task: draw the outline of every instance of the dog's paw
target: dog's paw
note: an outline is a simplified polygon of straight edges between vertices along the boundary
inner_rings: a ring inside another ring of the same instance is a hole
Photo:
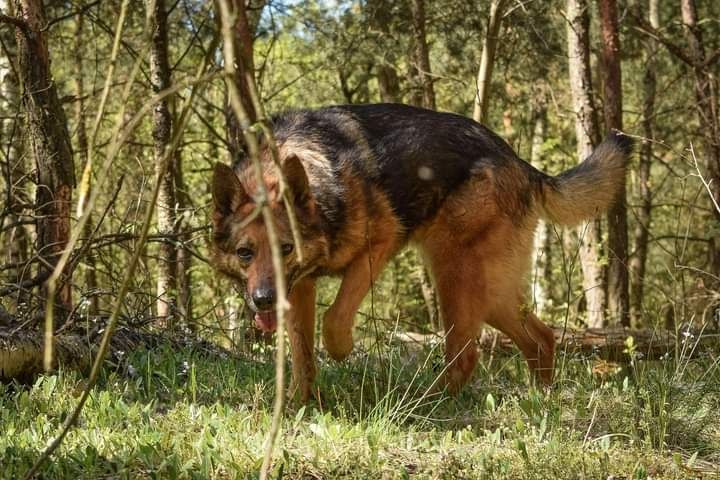
[[[300,385],[293,380],[292,380],[286,391],[286,399],[289,404],[295,404],[302,405],[307,403],[310,397],[311,391],[310,386],[306,385]]]
[[[326,321],[323,324],[323,343],[327,351],[332,358],[337,361],[341,361],[347,358],[352,351],[353,345],[352,328],[337,328],[335,323]]]

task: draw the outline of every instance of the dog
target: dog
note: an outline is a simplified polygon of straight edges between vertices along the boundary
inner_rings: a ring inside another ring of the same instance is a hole
[[[343,277],[338,295],[323,317],[322,338],[330,357],[341,362],[353,349],[352,328],[357,309],[388,261],[409,243],[417,247],[430,271],[437,292],[445,333],[446,369],[440,385],[455,394],[469,379],[478,360],[476,339],[484,322],[504,333],[520,348],[534,377],[547,384],[552,383],[555,343],[552,330],[538,319],[525,302],[525,276],[529,269],[535,228],[539,218],[569,227],[594,217],[610,208],[624,184],[626,165],[633,146],[628,137],[612,132],[585,161],[553,178],[520,159],[506,142],[482,125],[462,116],[398,104],[341,105],[288,112],[270,119],[282,172],[289,188],[303,244],[303,262],[298,261],[288,215],[280,194],[280,176],[266,140],[261,139],[260,157],[268,204],[275,220],[282,251],[290,306],[288,324],[292,358],[292,379],[290,393],[308,401],[316,373],[314,350],[315,314],[315,284],[318,277],[331,275]],[[212,183],[213,213],[212,261],[216,269],[239,283],[259,328],[267,332],[276,329],[274,273],[268,237],[261,215],[257,215],[258,184],[252,164],[246,159],[232,168],[220,163],[215,166]]]

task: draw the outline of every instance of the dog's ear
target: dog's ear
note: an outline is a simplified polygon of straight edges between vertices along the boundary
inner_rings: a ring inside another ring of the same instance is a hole
[[[250,200],[249,196],[240,182],[232,168],[222,163],[217,163],[214,168],[212,190],[213,201],[216,211],[226,215],[233,213],[236,209]]]
[[[304,205],[309,201],[311,192],[309,186],[309,181],[304,167],[300,160],[295,154],[286,158],[283,163],[283,173],[289,187],[294,202],[298,205]]]

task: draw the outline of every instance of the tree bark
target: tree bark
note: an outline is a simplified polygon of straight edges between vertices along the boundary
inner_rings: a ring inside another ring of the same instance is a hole
[[[630,311],[632,324],[639,325],[642,320],[643,312],[644,287],[648,249],[648,241],[651,222],[652,204],[652,197],[650,189],[650,180],[653,150],[652,140],[654,136],[654,116],[656,89],[656,60],[657,48],[655,42],[647,41],[645,49],[644,61],[646,68],[643,80],[643,104],[641,121],[645,140],[641,147],[637,177],[637,193],[640,200],[640,206],[636,212],[637,223],[634,233],[634,255],[630,259],[631,285],[630,291],[631,295]],[[659,0],[649,0],[649,20],[652,28],[659,29]]]
[[[28,330],[14,333],[0,327],[0,381],[5,382],[15,380],[23,382],[31,382],[36,376],[46,373],[43,367],[43,332]],[[94,330],[60,334],[54,337],[55,352],[53,363],[53,369],[59,368],[77,370],[87,374],[91,368],[104,330],[96,324]],[[183,348],[185,341],[175,341],[169,337],[120,326],[110,340],[108,362],[117,367],[118,362],[126,359],[128,353],[142,348],[149,349],[156,349],[162,345],[168,345],[174,348]],[[217,352],[224,354],[228,353],[206,342],[203,347],[207,353]]]
[[[250,94],[250,89],[247,79],[247,74],[254,75],[255,70],[253,48],[255,34],[262,10],[267,1],[263,0],[253,7],[253,11],[249,13],[245,0],[233,0],[232,4],[234,8],[235,18],[235,23],[233,31],[235,44],[234,49],[236,57],[235,62],[235,78],[240,94],[240,100],[252,123],[257,122],[257,115]],[[236,117],[229,105],[226,105],[226,113],[227,131],[231,157],[233,164],[243,158],[244,144],[243,135]]]
[[[177,302],[178,314],[184,325],[193,329],[195,324],[191,321],[193,317],[192,292],[191,286],[192,282],[192,256],[189,249],[190,235],[188,231],[189,215],[192,204],[187,188],[184,175],[182,152],[179,148],[176,154],[175,179],[177,206],[177,228],[180,233],[177,251]]]
[[[552,231],[550,225],[541,219],[537,226],[534,240],[532,282],[533,301],[538,314],[542,314],[550,301],[550,287],[552,283],[551,235]],[[546,171],[546,166],[541,154],[541,149],[546,136],[547,122],[547,109],[544,98],[540,98],[533,110],[533,132],[531,145],[530,160],[531,164],[540,170]]]
[[[388,63],[386,63],[376,67],[378,68],[377,75],[379,92],[382,102],[395,103],[401,102],[399,79],[396,69]]]
[[[150,57],[150,73],[153,92],[157,93],[171,87],[171,76],[168,55],[167,13],[164,0],[149,0],[148,6],[153,8],[151,13],[153,30]],[[173,244],[169,241],[160,243],[158,255],[157,296],[157,314],[159,325],[170,329],[173,325],[174,309],[176,305],[176,275],[177,253]],[[157,203],[157,229],[159,234],[172,236],[175,234],[176,218],[175,213],[174,162],[171,161],[160,179],[161,183]],[[169,101],[166,99],[157,103],[153,110],[153,132],[155,169],[160,172],[166,151],[170,145],[172,129],[172,119],[169,106]]]
[[[589,18],[587,0],[566,0],[568,22],[567,29],[570,85],[576,119],[575,124],[578,157],[580,162],[590,155],[599,139],[596,109],[594,104],[590,70],[589,41]],[[600,259],[601,230],[599,221],[591,221],[577,229],[580,242],[579,253],[583,274],[583,285],[587,306],[587,322],[589,327],[596,328],[605,326],[606,295],[605,290],[605,275]]]
[[[426,108],[434,110],[436,107],[436,102],[433,82],[431,74],[431,68],[429,56],[429,47],[427,42],[426,29],[426,25],[425,4],[424,0],[413,0],[411,5],[414,37],[414,63],[421,94],[421,105]]]
[[[608,294],[608,309],[614,320],[624,326],[629,326],[630,321],[629,310],[628,241],[625,179],[623,177],[623,186],[608,214],[608,268],[607,272]],[[620,46],[616,0],[599,0],[602,44],[601,56],[604,73],[604,107],[605,127],[609,130],[622,130],[622,92]]]
[[[507,0],[492,0],[490,4],[490,9],[485,36],[483,42],[480,65],[478,70],[476,90],[473,115],[473,119],[478,122],[483,123],[487,123],[488,105],[488,100],[497,44],[504,11],[507,4]]]
[[[569,355],[582,355],[591,356],[597,359],[625,364],[636,360],[656,360],[675,356],[679,350],[683,350],[682,359],[702,357],[716,350],[720,344],[720,340],[717,335],[701,331],[687,331],[678,335],[671,331],[663,330],[634,330],[618,327],[600,329],[592,328],[577,330],[565,329],[561,327],[553,327],[557,349]],[[482,349],[515,352],[517,347],[510,338],[498,332],[492,332],[496,335],[484,336],[479,345]],[[593,373],[603,375],[600,370],[603,366],[612,368],[620,366],[606,365],[601,362],[596,362],[593,367]],[[632,337],[632,350],[635,354],[631,355],[628,350],[628,337]]]
[[[711,68],[705,65],[706,56],[701,27],[698,21],[695,0],[681,0],[682,19],[695,78],[694,87],[697,104],[698,117],[705,143],[704,166],[707,171],[706,178],[710,184],[711,194],[716,203],[720,204],[720,116],[718,110],[718,81]],[[720,235],[715,234],[712,238],[709,246],[710,264],[710,272],[716,278],[720,277]],[[720,222],[720,212],[713,209],[715,222]]]
[[[558,351],[562,351],[571,356],[588,356],[593,358],[593,373],[599,375],[618,372],[602,372],[603,368],[619,369],[620,365],[608,364],[602,360],[625,364],[642,360],[655,360],[675,357],[678,351],[682,351],[682,360],[710,355],[720,346],[720,339],[718,335],[699,330],[687,330],[676,335],[676,332],[652,329],[646,330],[635,330],[619,327],[600,329],[594,328],[575,330],[555,326],[552,330]],[[517,345],[508,336],[493,329],[484,329],[478,344],[481,350],[504,354],[517,354]],[[438,340],[438,333],[426,334],[411,332],[398,332],[394,334],[396,340],[410,344],[426,344]],[[632,337],[632,347],[628,347],[628,337]]]
[[[11,28],[1,28],[0,35],[9,55],[0,59],[0,96],[2,100],[1,107],[6,117],[0,123],[0,148],[7,153],[6,164],[3,169],[6,188],[4,196],[6,215],[0,225],[7,228],[2,234],[3,258],[7,264],[17,266],[9,269],[2,275],[9,284],[22,284],[28,274],[24,265],[27,259],[30,246],[30,234],[24,222],[27,221],[23,204],[31,204],[26,191],[27,181],[23,180],[27,174],[24,156],[22,117],[19,113],[21,99],[18,81],[13,64],[17,64],[17,54],[15,46],[14,33]],[[11,300],[13,309],[16,313],[27,301],[27,292],[20,288]]]
[[[378,31],[378,39],[377,46],[384,54],[382,61],[376,68],[379,93],[382,101],[390,103],[396,103],[401,101],[400,88],[400,83],[395,64],[395,58],[391,42],[390,24],[392,17],[390,3],[385,0],[367,0],[366,6],[369,23],[372,29]]]
[[[60,103],[50,67],[50,60],[47,42],[47,21],[41,0],[15,0],[16,16],[24,22],[25,28],[16,28],[16,34],[20,82],[23,88],[23,99],[29,143],[36,163],[37,171],[36,218],[37,251],[42,263],[37,274],[41,277],[47,275],[54,267],[67,244],[70,232],[72,193],[75,183],[72,149],[65,114]],[[72,300],[70,272],[68,268],[59,280],[54,304],[56,325],[61,326],[72,309]]]

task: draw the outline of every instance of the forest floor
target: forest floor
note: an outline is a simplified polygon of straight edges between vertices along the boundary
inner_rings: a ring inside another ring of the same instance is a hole
[[[720,359],[710,354],[698,359],[671,358],[653,362],[637,361],[622,367],[560,353],[555,387],[549,391],[529,389],[525,363],[517,356],[483,356],[471,384],[456,398],[425,393],[442,368],[442,345],[411,348],[404,344],[385,345],[354,353],[350,360],[337,365],[320,353],[319,386],[323,399],[306,407],[288,406],[277,446],[272,478],[464,478],[601,479],[720,478]],[[43,478],[257,478],[262,459],[264,434],[269,428],[272,408],[274,370],[271,350],[257,352],[253,359],[219,358],[218,354],[193,350],[173,351],[169,348],[129,354],[124,367],[106,370],[83,411],[80,421],[42,472]],[[80,373],[64,371],[39,378],[33,385],[0,385],[0,477],[19,479],[37,457],[80,396],[84,383]]]

